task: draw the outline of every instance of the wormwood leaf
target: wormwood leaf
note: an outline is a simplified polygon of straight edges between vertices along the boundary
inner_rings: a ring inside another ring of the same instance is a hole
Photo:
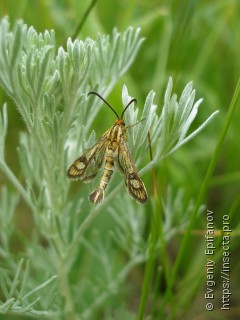
[[[14,215],[19,199],[19,195],[16,193],[12,193],[6,186],[2,186],[0,190],[0,220],[1,230],[0,237],[2,252],[0,250],[0,256],[6,256],[9,249],[11,238],[15,230],[15,226]]]
[[[8,105],[4,104],[2,109],[2,113],[0,110],[0,161],[4,161],[4,155],[5,143],[7,132],[8,123],[7,110],[7,106]]]
[[[219,112],[218,110],[217,110],[208,117],[202,125],[201,125],[194,131],[190,134],[184,139],[174,148],[173,148],[171,153],[175,152],[178,148],[192,139],[208,125],[214,118]]]
[[[137,53],[144,39],[143,37],[139,39],[140,29],[141,28],[134,29],[133,27],[129,27],[125,33],[124,33],[122,38],[123,38],[121,45],[122,46],[121,48],[123,52],[120,59],[121,63],[121,64],[118,65],[119,69],[117,70],[119,71],[121,75],[125,73],[134,60]]]
[[[107,86],[111,88],[115,84],[117,79],[125,73],[130,66],[134,60],[143,40],[140,36],[140,28],[136,29],[129,27],[125,32],[121,34],[115,29],[114,29],[111,37],[99,35],[97,39],[96,43],[93,48],[93,56],[94,54],[92,73],[91,78],[94,84],[96,82],[103,92],[98,92],[106,96],[105,90],[106,88],[106,79],[107,81]]]
[[[15,276],[11,284],[9,295],[9,297],[12,297],[14,295],[15,291],[16,290],[19,283],[19,279],[23,266],[24,259],[21,259],[19,263],[18,268],[17,268]]]
[[[194,105],[191,110],[186,116],[185,121],[182,121],[183,123],[181,127],[181,133],[179,137],[179,141],[182,141],[185,137],[192,123],[197,115],[198,111],[198,108],[201,103],[202,103],[202,99],[199,99]],[[192,101],[191,105],[193,103]]]
[[[40,285],[36,287],[32,290],[23,296],[22,299],[23,301],[27,299],[28,297],[41,290],[57,278],[57,276],[55,275],[53,276],[49,279]]]
[[[44,88],[46,76],[48,65],[49,67],[50,59],[52,59],[52,52],[54,48],[55,47],[50,46],[46,46],[45,48],[39,64],[40,70],[38,78],[38,83],[36,91],[40,96],[42,93],[42,89]]]
[[[144,167],[141,171],[141,173],[148,171],[152,167],[156,166],[159,161],[171,154],[198,134],[216,115],[218,111],[209,116],[206,121],[202,124],[194,131],[187,136],[187,134],[193,122],[197,115],[202,99],[194,102],[195,96],[195,90],[193,90],[192,83],[187,84],[178,102],[176,94],[172,94],[173,81],[170,77],[164,97],[164,103],[160,117],[157,114],[158,109],[154,102],[154,92],[152,91],[148,94],[140,119],[146,118],[146,121],[142,121],[139,125],[131,127],[128,131],[128,142],[130,149],[134,149],[135,153],[141,146],[147,146],[147,135],[149,131],[151,135],[152,148],[155,150],[153,160]],[[137,122],[138,107],[130,106],[125,115],[127,124],[132,124]],[[131,98],[128,94],[128,89],[124,85],[122,95],[123,105],[127,104]],[[143,152],[140,157],[140,159],[144,157]]]
[[[156,116],[156,110],[157,106],[153,103],[155,92],[151,91],[150,92],[146,98],[146,99],[143,110],[141,119],[145,119],[138,125],[135,144],[140,147],[145,144],[148,132],[153,124],[154,119]]]
[[[185,230],[189,223],[189,217],[194,208],[194,199],[186,200],[184,202],[184,189],[179,189],[175,195],[170,185],[169,187],[168,185],[166,199],[162,200],[162,204],[164,217],[164,236],[167,242],[174,236],[178,233]],[[205,205],[201,205],[198,210],[198,216],[203,210]]]
[[[25,30],[23,31],[21,23],[16,23],[14,30],[13,35],[14,42],[9,46],[9,53],[11,69],[15,67],[15,64],[18,59],[20,55],[21,50],[23,43],[23,38],[25,35],[26,27],[25,25],[24,28]]]
[[[14,312],[18,312],[22,313],[25,312],[30,311],[34,313],[42,313],[42,311],[33,310],[32,306],[42,298],[41,296],[35,298],[35,294],[37,293],[51,283],[58,276],[53,276],[46,281],[29,291],[30,277],[30,264],[28,260],[24,271],[24,259],[21,259],[18,265],[14,279],[11,281],[9,278],[6,282],[2,277],[1,285],[2,289],[5,294],[6,302],[0,304],[0,310],[7,311],[5,310],[10,310]]]
[[[135,105],[135,108],[133,103],[126,111],[125,116],[126,124],[131,126],[132,125],[137,122],[138,109]],[[125,85],[124,85],[122,90],[122,94],[123,110],[125,107],[130,101],[133,97],[130,96],[128,92],[127,86]]]
[[[8,55],[7,43],[6,39],[10,38],[9,37],[8,32],[9,27],[9,23],[7,18],[5,18],[1,21],[0,26],[0,75],[0,80],[1,84],[9,95],[13,94],[12,93],[12,89],[10,81],[9,74],[10,65]]]
[[[25,271],[24,272],[23,279],[21,283],[21,286],[18,297],[21,299],[24,294],[27,290],[27,288],[30,272],[30,264],[29,260],[27,260],[26,265]]]
[[[9,310],[11,310],[11,309],[15,302],[15,300],[16,299],[13,298],[9,299],[5,302],[0,304],[0,311],[5,312]]]
[[[6,281],[6,277],[4,277],[3,269],[2,271],[1,269],[0,276],[0,284],[2,291],[3,295],[7,300],[9,296],[9,292]],[[2,305],[0,302],[0,309]],[[10,299],[13,300],[14,302],[14,299]]]
[[[113,34],[113,44],[112,55],[111,60],[109,65],[110,67],[110,69],[113,69],[114,68],[115,58],[119,53],[120,51],[120,34],[116,31],[118,30],[114,29]]]

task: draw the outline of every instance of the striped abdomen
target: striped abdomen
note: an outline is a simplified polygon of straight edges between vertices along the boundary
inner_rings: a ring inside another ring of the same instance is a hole
[[[104,199],[104,191],[107,186],[109,181],[110,181],[114,168],[114,162],[115,152],[117,148],[118,144],[115,140],[112,144],[111,142],[109,146],[106,150],[106,156],[105,165],[102,177],[98,188],[91,192],[89,196],[89,200],[93,203],[101,203]]]

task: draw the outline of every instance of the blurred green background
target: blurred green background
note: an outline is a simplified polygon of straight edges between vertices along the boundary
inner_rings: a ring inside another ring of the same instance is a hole
[[[196,198],[225,120],[226,116],[240,73],[240,2],[232,0],[207,1],[191,0],[178,1],[120,0],[111,1],[97,0],[77,38],[96,37],[98,32],[107,34],[111,34],[113,28],[117,27],[119,31],[123,31],[130,25],[141,28],[145,40],[134,63],[128,72],[115,87],[108,100],[116,109],[120,111],[121,89],[124,82],[131,89],[130,94],[137,98],[140,109],[150,89],[156,92],[156,103],[161,106],[164,92],[169,76],[173,78],[175,91],[179,95],[188,81],[193,81],[198,98],[204,98],[196,122],[196,126],[200,124],[214,111],[219,109],[220,113],[210,125],[199,136],[163,162],[155,169],[159,188],[164,192],[169,184],[175,190],[183,188],[186,203],[190,198]],[[57,45],[65,47],[67,38],[75,35],[86,11],[92,1],[64,0],[0,0],[0,17],[8,15],[12,24],[18,19],[23,19],[28,26],[32,25],[39,33],[51,28],[55,30]],[[221,229],[222,215],[228,214],[240,187],[240,172],[239,168],[240,150],[239,107],[233,118],[205,200],[207,208],[215,212],[216,228]],[[19,114],[14,107],[14,103],[8,99],[4,92],[0,89],[1,106],[6,100],[9,105],[9,132],[6,154],[11,167],[16,167],[16,173],[19,169],[16,159],[16,149],[19,131],[25,130]],[[234,293],[231,306],[236,311],[240,296],[238,269],[240,263],[238,258],[239,246],[239,217],[236,213],[240,209],[237,203],[231,224],[233,238],[231,250],[232,264],[231,274]],[[95,124],[98,136],[112,124],[113,117],[107,108],[101,111],[105,120],[97,119]],[[234,319],[234,313],[229,312],[226,316],[218,319]],[[196,318],[192,309],[192,319],[211,319],[209,315]],[[197,229],[204,229],[206,220],[202,219]],[[196,243],[202,243],[202,238],[196,236]],[[177,244],[173,243],[173,255],[177,249]],[[0,183],[6,178],[0,172]],[[19,219],[19,224],[24,225],[23,221]],[[193,248],[189,247],[189,256]]]

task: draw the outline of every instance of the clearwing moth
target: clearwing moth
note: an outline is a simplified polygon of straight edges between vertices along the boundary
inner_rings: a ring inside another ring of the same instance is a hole
[[[138,202],[142,204],[146,202],[148,198],[147,192],[143,182],[139,176],[139,175],[131,157],[126,142],[126,130],[127,128],[123,119],[123,115],[129,106],[137,100],[135,99],[131,100],[124,109],[120,118],[117,113],[104,98],[94,91],[90,91],[87,95],[96,95],[116,114],[117,118],[113,126],[104,133],[98,142],[97,142],[90,148],[79,158],[75,160],[68,170],[67,174],[70,179],[79,179],[85,182],[89,182],[96,176],[98,171],[104,163],[104,170],[98,187],[90,193],[89,198],[90,201],[95,204],[101,203],[104,199],[104,192],[111,178],[116,163],[119,172],[125,176],[125,183],[130,196]]]

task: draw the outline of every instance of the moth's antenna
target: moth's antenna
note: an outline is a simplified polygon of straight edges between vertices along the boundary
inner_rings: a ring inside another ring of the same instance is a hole
[[[137,100],[133,98],[131,101],[130,99],[130,101],[124,109],[121,115],[121,119],[122,119],[124,114],[127,109],[133,102],[137,103]]]
[[[88,93],[88,96],[92,94],[93,94],[99,97],[105,104],[109,106],[109,107],[116,115],[118,119],[120,119],[118,114],[117,113],[113,108],[101,95],[94,91],[92,91]]]

